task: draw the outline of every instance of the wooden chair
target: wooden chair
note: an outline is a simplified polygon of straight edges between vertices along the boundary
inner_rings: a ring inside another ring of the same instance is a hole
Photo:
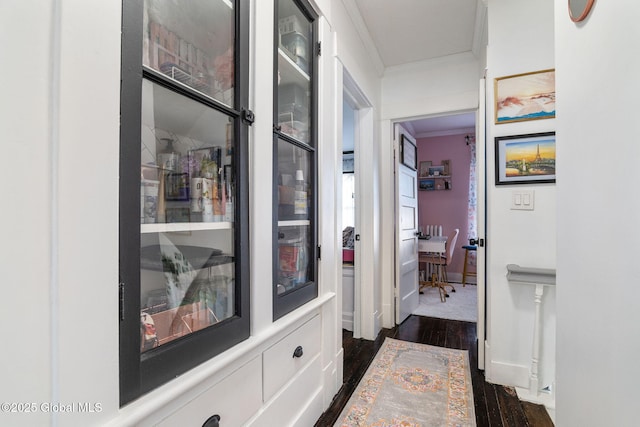
[[[451,264],[454,250],[456,246],[457,240],[459,233],[459,229],[455,229],[453,235],[448,238],[446,252],[442,253],[422,254],[419,255],[419,263],[426,263],[432,267],[429,271],[432,271],[431,275],[428,280],[420,280],[420,284],[419,289],[429,286],[430,287],[437,287],[439,290],[441,302],[445,302],[447,297],[449,296],[446,290],[447,286],[451,287],[451,292],[455,292],[454,286],[448,282],[446,267]]]

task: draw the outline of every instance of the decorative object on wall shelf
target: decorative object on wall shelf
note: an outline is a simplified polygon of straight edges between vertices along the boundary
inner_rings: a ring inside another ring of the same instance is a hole
[[[433,165],[429,168],[428,172],[428,176],[433,176],[437,177],[445,175],[444,170],[444,166],[442,165]]]
[[[420,179],[419,182],[419,189],[422,190],[431,191],[435,189],[435,180],[433,179]]]
[[[417,171],[417,147],[403,134],[401,138],[400,149],[401,158],[401,163],[410,168]]]
[[[584,20],[589,14],[591,10],[595,0],[568,0],[568,9],[570,18],[574,22],[580,22]]]
[[[445,175],[450,176],[451,174],[451,169],[450,160],[443,160],[441,163],[444,168],[443,173]]]
[[[436,190],[451,190],[451,160],[443,160],[440,165],[433,165],[432,161],[424,161],[420,162],[419,180],[418,184],[419,190],[431,191]]]
[[[432,163],[431,161],[421,161],[420,164],[419,173],[419,177],[423,177],[428,176],[429,172],[429,168],[431,167]]]
[[[555,118],[555,69],[548,69],[539,71],[496,78],[494,87],[495,91],[495,123],[500,124],[521,121]]]
[[[520,184],[553,183],[556,178],[556,143],[555,132],[495,137],[495,162],[496,166],[495,177],[496,185]]]

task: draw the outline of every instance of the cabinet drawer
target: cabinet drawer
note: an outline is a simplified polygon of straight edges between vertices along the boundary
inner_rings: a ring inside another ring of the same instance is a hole
[[[321,327],[320,316],[317,315],[285,337],[283,339],[266,350],[263,354],[264,401],[266,402],[287,382],[316,356],[319,354],[321,345]],[[299,357],[294,357],[295,350],[298,346],[302,347],[303,354]]]
[[[262,404],[262,399],[260,386],[261,368],[260,357],[256,357],[249,362],[191,401],[157,425],[166,427],[183,426],[201,426],[211,416],[217,413],[221,417],[220,424],[224,426],[239,426],[245,424],[255,412],[259,410]]]
[[[276,426],[301,427],[313,426],[323,412],[322,377],[322,371],[320,357],[316,356],[309,364],[296,374],[295,379],[285,385],[264,407],[258,418],[249,423],[249,427],[272,427]]]

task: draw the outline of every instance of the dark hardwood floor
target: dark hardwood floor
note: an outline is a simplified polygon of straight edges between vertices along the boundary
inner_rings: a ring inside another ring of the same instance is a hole
[[[439,319],[412,315],[401,324],[391,329],[383,329],[374,341],[354,339],[351,332],[343,330],[344,366],[344,383],[330,406],[316,423],[316,427],[333,426],[382,343],[385,337],[456,349],[469,350],[477,427],[491,426],[518,427],[522,426],[541,427],[554,426],[543,406],[520,401],[512,388],[486,383],[483,371],[477,370],[477,340],[475,323]]]

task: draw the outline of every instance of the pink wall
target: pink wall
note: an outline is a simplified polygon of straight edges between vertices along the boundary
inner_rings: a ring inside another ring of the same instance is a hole
[[[436,224],[443,226],[443,234],[452,235],[454,228],[459,228],[460,232],[454,253],[452,263],[447,271],[461,274],[463,269],[464,250],[460,249],[462,245],[468,244],[467,230],[468,226],[468,200],[469,178],[470,152],[464,138],[468,133],[457,135],[452,135],[422,138],[417,139],[418,157],[418,162],[430,160],[433,165],[439,165],[442,160],[450,159],[451,181],[451,190],[418,191],[419,225]]]

